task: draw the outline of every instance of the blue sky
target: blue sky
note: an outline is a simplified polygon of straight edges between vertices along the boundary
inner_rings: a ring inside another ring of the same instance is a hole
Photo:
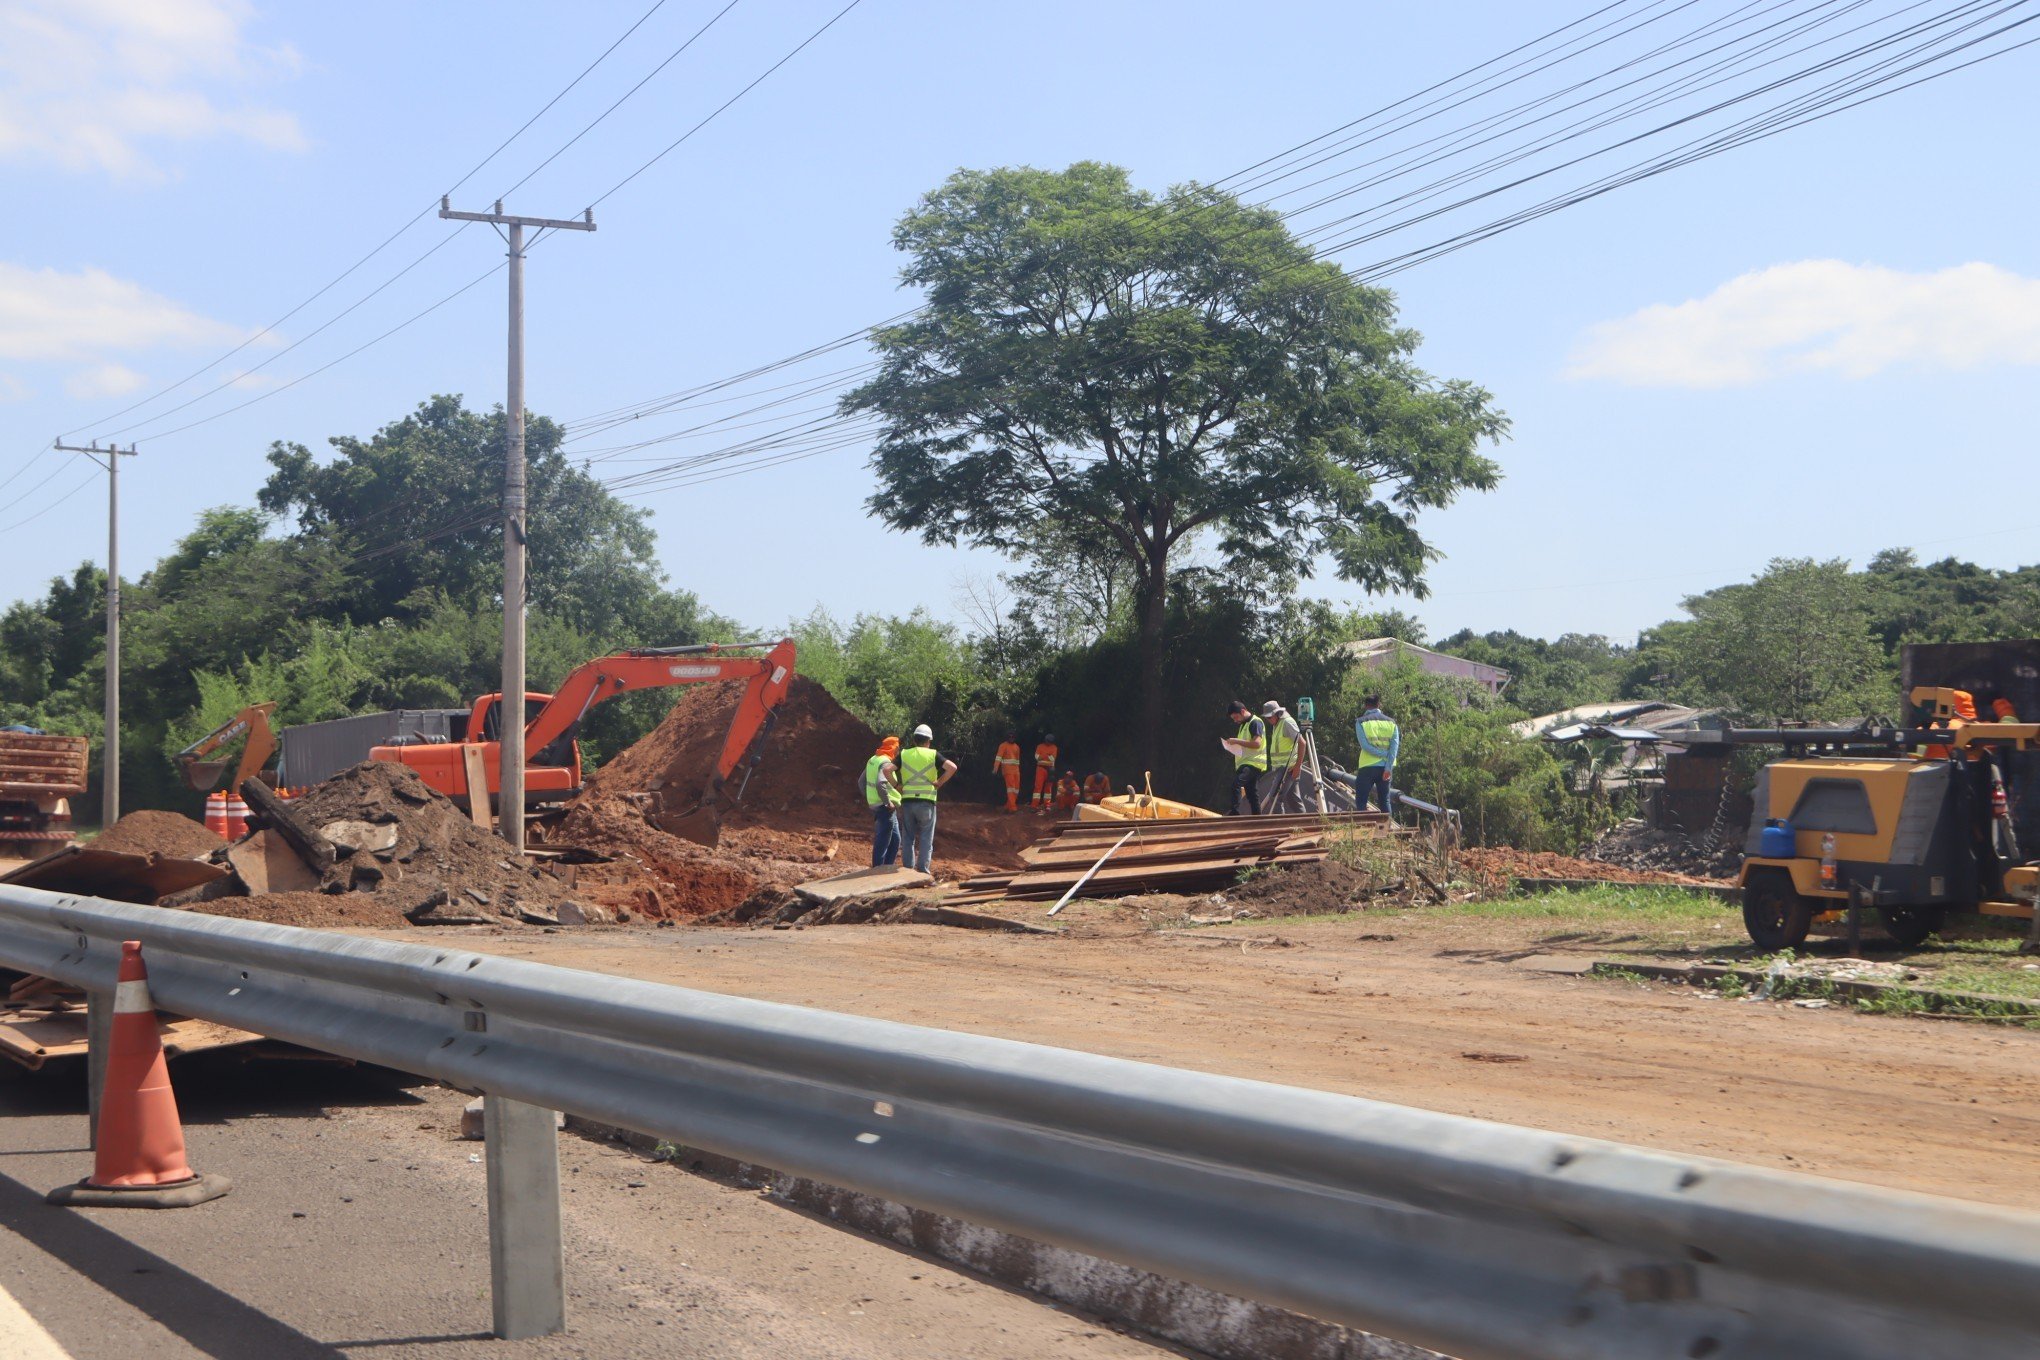
[[[2031,558],[2031,531],[1986,507],[2039,470],[2026,410],[2040,351],[2040,184],[2030,130],[2040,123],[2040,46],[1631,187],[1394,277],[1432,372],[1483,382],[1515,421],[1501,489],[1431,514],[1433,599],[1414,607],[1436,635],[1464,626],[1633,636],[1698,589],[1747,576],[1779,554],[1854,558],[1901,543],[2005,568]],[[104,437],[304,341],[241,385],[120,435],[143,449],[123,470],[125,564],[152,563],[207,505],[252,501],[269,442],[368,433],[436,391],[485,407],[502,400],[502,279],[490,279],[389,340],[283,391],[275,388],[374,337],[499,261],[502,247],[477,226],[316,337],[306,334],[454,229],[429,215],[345,283],[205,378],[119,421],[106,416],[202,364],[290,308],[437,197],[639,18],[649,4],[278,5],[218,0],[16,0],[0,18],[0,171],[16,209],[0,254],[0,480],[0,567],[0,596],[18,598],[104,546],[101,489],[37,450],[61,429]],[[596,210],[597,233],[548,240],[529,262],[529,406],[567,420],[734,374],[905,309],[887,233],[899,213],[956,167],[1113,160],[1149,187],[1224,176],[1587,13],[1588,3],[964,5],[865,0],[780,71]],[[813,609],[956,613],[963,580],[1000,569],[987,554],[927,549],[863,517],[870,475],[856,449],[651,497],[665,568],[717,609],[766,626]],[[513,212],[571,215],[692,125],[840,9],[844,0],[743,0],[613,115],[510,197]],[[479,208],[572,135],[727,3],[669,0],[577,88],[454,196]],[[1738,12],[1730,0],[1658,1],[1664,32]],[[179,434],[165,431],[259,395],[258,403]],[[1321,577],[1313,592],[1366,604],[1353,589]]]

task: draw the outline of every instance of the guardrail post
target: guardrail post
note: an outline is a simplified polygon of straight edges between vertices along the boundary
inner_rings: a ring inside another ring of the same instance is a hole
[[[494,1335],[511,1341],[556,1333],[565,1329],[563,1259],[556,1116],[550,1109],[494,1095],[484,1095],[484,1113]]]
[[[93,990],[87,992],[87,1056],[88,1142],[96,1150],[99,1115],[112,1034],[113,998],[111,993]]]

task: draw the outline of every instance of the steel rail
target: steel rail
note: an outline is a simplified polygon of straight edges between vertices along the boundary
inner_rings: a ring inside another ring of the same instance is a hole
[[[690,990],[464,951],[182,913],[0,886],[0,963],[96,990],[110,989],[121,939],[142,940],[158,1006],[528,1105],[562,1110],[1476,1360],[1631,1360],[1658,1356],[1814,1360],[1886,1356],[2029,1360],[2040,1332],[2040,1216],[1402,1107],[1375,1101]]]

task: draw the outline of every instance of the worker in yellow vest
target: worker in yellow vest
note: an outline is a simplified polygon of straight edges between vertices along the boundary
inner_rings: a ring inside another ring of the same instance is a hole
[[[1365,810],[1371,793],[1378,801],[1380,810],[1385,813],[1391,810],[1393,770],[1399,757],[1400,727],[1382,711],[1380,695],[1369,695],[1363,701],[1363,713],[1355,725],[1361,751],[1357,764],[1354,784],[1357,810]]]
[[[1310,809],[1306,805],[1314,790],[1306,791],[1302,782],[1307,773],[1302,766],[1301,727],[1277,700],[1269,700],[1262,706],[1261,715],[1265,729],[1268,769],[1260,782],[1261,804],[1268,813],[1304,812]]]
[[[1005,789],[1006,811],[1017,812],[1017,801],[1021,785],[1021,750],[1016,733],[1009,731],[997,749],[994,764],[994,773],[1002,780]]]
[[[1252,715],[1242,701],[1234,700],[1229,707],[1229,719],[1237,725],[1236,735],[1223,741],[1224,748],[1233,756],[1234,770],[1230,814],[1239,816],[1241,797],[1243,793],[1253,815],[1260,815],[1262,810],[1258,790],[1259,778],[1268,771],[1268,755],[1265,738],[1266,728],[1261,719]]]
[[[1052,792],[1055,779],[1059,750],[1054,734],[1045,734],[1034,750],[1035,770],[1032,805],[1036,810],[1049,810],[1052,806]]]
[[[873,756],[868,760],[861,779],[861,787],[874,820],[871,866],[877,867],[897,863],[902,842],[897,814],[900,800],[896,779],[895,759],[901,743],[896,736],[887,736],[882,740]]]
[[[899,818],[906,867],[932,874],[932,852],[939,789],[958,772],[955,762],[941,756],[933,746],[933,730],[924,722],[912,731],[912,745],[900,751],[894,776],[900,796]]]

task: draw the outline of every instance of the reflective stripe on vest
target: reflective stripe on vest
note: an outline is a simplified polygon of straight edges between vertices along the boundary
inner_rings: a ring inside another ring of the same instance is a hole
[[[876,809],[884,803],[889,804],[897,797],[889,782],[885,779],[882,766],[889,760],[884,755],[875,755],[868,760],[864,771],[863,786],[868,808]]]
[[[1264,734],[1264,745],[1259,749],[1242,752],[1235,756],[1235,768],[1253,768],[1266,771],[1269,767]],[[1252,740],[1254,735],[1252,728],[1261,724],[1259,719],[1250,718],[1240,725],[1235,738],[1242,742]]]
[[[1393,720],[1383,718],[1362,720],[1360,727],[1369,742],[1384,750],[1389,749],[1396,736],[1397,728]],[[1363,769],[1384,764],[1384,759],[1369,753],[1363,746],[1356,767]]]
[[[1266,741],[1265,746],[1269,759],[1269,767],[1287,766],[1296,749],[1297,742],[1289,736],[1283,718],[1278,718],[1266,721]]]
[[[932,747],[913,747],[901,750],[898,759],[902,798],[907,799],[937,801],[940,756]]]

